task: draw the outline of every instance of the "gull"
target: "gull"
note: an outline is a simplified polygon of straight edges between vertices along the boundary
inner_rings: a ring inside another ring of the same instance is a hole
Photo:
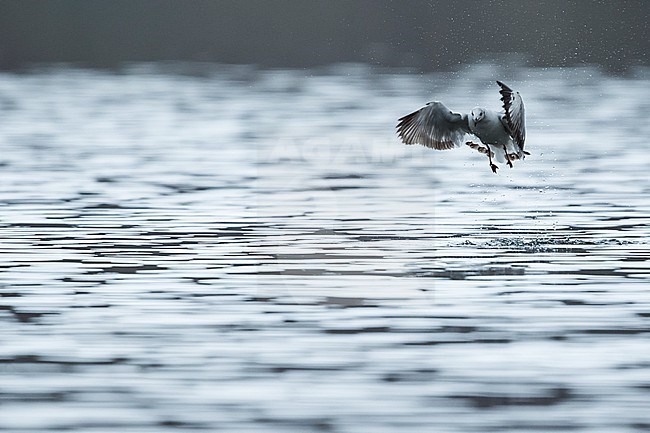
[[[396,127],[398,134],[404,144],[419,144],[438,150],[446,150],[461,146],[466,134],[471,134],[477,137],[485,147],[468,140],[465,144],[483,154],[487,155],[491,170],[496,174],[499,167],[493,163],[493,158],[500,162],[506,162],[512,168],[512,161],[523,159],[530,154],[524,150],[525,135],[525,115],[524,104],[520,94],[501,82],[495,81],[500,87],[501,100],[503,104],[503,111],[497,112],[481,107],[476,107],[468,114],[454,113],[439,101],[430,102],[424,107],[399,119]]]

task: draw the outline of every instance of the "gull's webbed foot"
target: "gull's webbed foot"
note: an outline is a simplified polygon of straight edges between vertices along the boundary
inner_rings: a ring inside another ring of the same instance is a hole
[[[495,175],[496,173],[497,175],[497,171],[499,167],[492,163],[490,163],[490,167]]]

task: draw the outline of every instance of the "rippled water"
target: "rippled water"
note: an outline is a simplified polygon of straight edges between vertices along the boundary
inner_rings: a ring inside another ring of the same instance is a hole
[[[650,431],[650,243],[650,121],[650,83],[644,70],[626,78],[604,76],[592,69],[514,70],[475,66],[454,74],[403,75],[345,66],[315,71],[258,71],[252,68],[213,67],[194,75],[143,66],[118,74],[60,69],[0,77],[0,432],[141,432],[202,431],[247,432],[519,432],[523,431],[640,432]],[[485,157],[467,148],[445,153],[399,143],[393,131],[396,119],[435,98],[462,112],[478,104],[499,107],[496,78],[522,91],[528,109],[528,159],[492,175]]]

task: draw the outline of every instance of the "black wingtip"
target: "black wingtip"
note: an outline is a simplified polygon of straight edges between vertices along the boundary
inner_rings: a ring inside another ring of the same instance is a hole
[[[496,83],[503,89],[508,91],[512,91],[512,89],[508,87],[508,86],[501,82],[502,81],[497,80]]]

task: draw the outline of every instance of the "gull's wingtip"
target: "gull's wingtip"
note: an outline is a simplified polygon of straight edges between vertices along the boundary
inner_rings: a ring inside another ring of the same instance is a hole
[[[498,80],[496,80],[496,83],[502,88],[509,91],[512,91],[509,87],[502,82]]]

